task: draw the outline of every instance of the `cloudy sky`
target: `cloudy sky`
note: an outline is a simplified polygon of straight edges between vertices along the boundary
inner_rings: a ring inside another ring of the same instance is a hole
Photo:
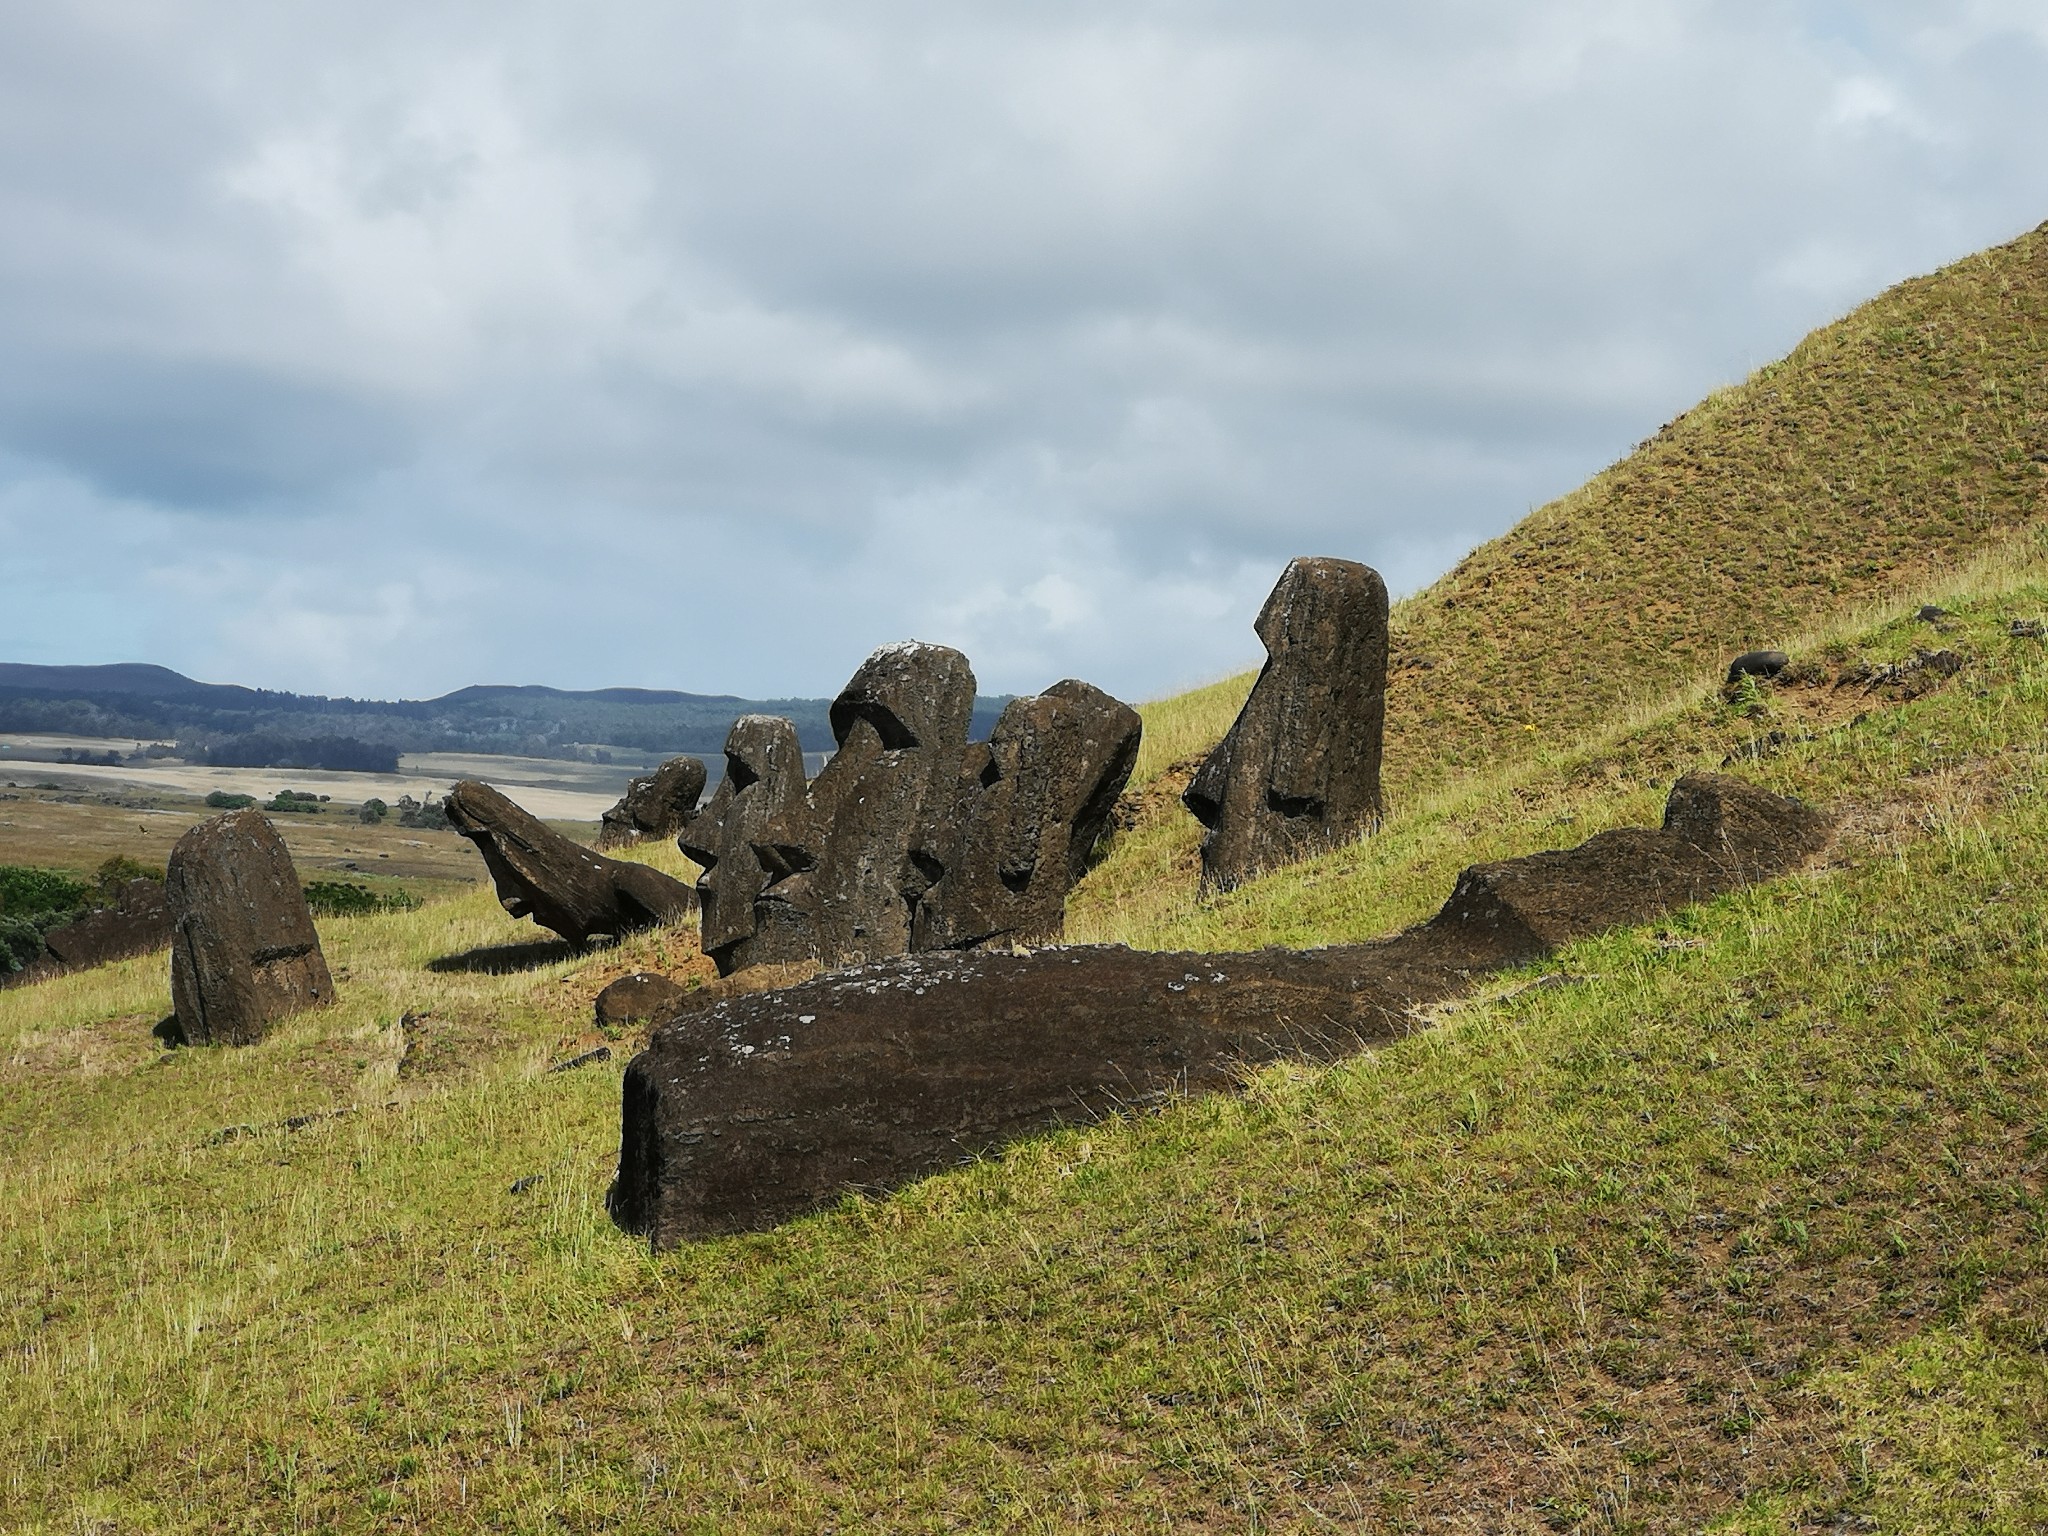
[[[1404,592],[1882,286],[2048,220],[2048,0],[1931,5],[1462,0],[1407,4],[764,0],[763,4],[209,0],[0,0],[0,660],[161,662],[214,681],[416,697],[479,681],[830,694],[873,645],[910,636],[962,646],[988,690],[1029,691],[1068,674],[1146,698],[1254,660],[1251,616],[1289,555],[1362,558]]]

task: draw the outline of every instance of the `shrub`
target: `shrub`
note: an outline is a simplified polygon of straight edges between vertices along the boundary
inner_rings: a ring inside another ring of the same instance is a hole
[[[311,793],[302,793],[287,789],[279,791],[273,799],[265,804],[264,809],[274,813],[297,814],[319,814],[321,797]]]
[[[98,898],[109,903],[117,896],[120,888],[138,879],[161,881],[166,877],[163,868],[148,865],[129,856],[117,854],[104,861],[95,872],[94,881]]]
[[[358,812],[359,820],[366,824],[374,824],[384,821],[389,815],[389,806],[382,799],[373,797],[362,804]]]
[[[0,976],[16,973],[42,958],[44,949],[40,930],[28,919],[0,914]]]
[[[204,802],[209,808],[228,810],[241,809],[255,806],[257,802],[254,796],[243,794],[237,794],[216,790],[207,795]]]
[[[378,893],[358,884],[333,881],[315,880],[307,883],[303,889],[309,907],[316,916],[352,916],[379,912],[411,910],[420,905],[419,899],[402,891]]]
[[[88,906],[92,895],[90,886],[58,871],[20,865],[0,865],[0,914],[15,918],[35,919],[54,913],[68,917]]]

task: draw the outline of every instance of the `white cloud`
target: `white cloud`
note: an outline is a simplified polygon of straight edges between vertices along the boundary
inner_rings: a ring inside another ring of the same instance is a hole
[[[1894,2],[1842,13],[1610,0],[1370,9],[1299,0],[1260,7],[1053,4],[1009,13],[890,0],[872,7],[398,5],[315,12],[221,0],[166,11],[115,0],[89,9],[19,8],[0,28],[0,534],[0,653],[86,660],[135,656],[265,685],[419,695],[480,678],[770,692],[831,690],[872,645],[913,634],[964,645],[988,687],[1023,690],[1074,674],[1141,696],[1257,659],[1249,621],[1285,558],[1321,552],[1371,560],[1407,589],[1871,290],[2048,217],[2042,25],[2031,7],[1983,0],[1940,18]]]

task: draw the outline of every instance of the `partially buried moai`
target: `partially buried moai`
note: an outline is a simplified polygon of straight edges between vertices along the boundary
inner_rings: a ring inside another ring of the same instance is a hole
[[[1066,896],[1085,870],[1136,761],[1143,726],[1137,711],[1088,683],[1070,679],[1006,705],[987,742],[968,746],[953,796],[942,798],[911,852],[913,875],[931,881],[916,900],[911,948],[916,951],[1051,942],[1062,936]]]
[[[1269,657],[1233,727],[1196,773],[1182,800],[1206,829],[1202,847],[1203,883],[1212,889],[1230,889],[1268,870],[1321,852],[1377,828],[1383,812],[1380,774],[1388,648],[1388,596],[1382,577],[1364,564],[1329,558],[1292,560],[1260,613],[1255,627]]]
[[[754,963],[755,903],[771,879],[755,848],[771,828],[802,812],[806,785],[801,747],[794,723],[781,717],[749,715],[738,718],[730,729],[724,745],[725,773],[708,802],[690,818],[678,840],[681,850],[705,869],[696,886],[701,909],[701,947],[714,961],[723,976]]]
[[[171,987],[177,1026],[190,1044],[248,1045],[260,1041],[273,1023],[300,1010],[333,1001],[333,984],[304,895],[285,844],[267,819],[255,810],[243,810],[217,817],[184,833],[170,855],[165,885],[172,926]]]
[[[913,641],[881,647],[864,662],[831,706],[830,721],[838,749],[809,787],[803,806],[775,820],[754,847],[771,877],[755,904],[754,963],[815,960],[828,967],[904,953],[910,947],[912,912],[927,879],[911,860],[911,851],[941,804],[953,794],[965,751],[975,695],[975,678],[965,655],[949,647]]]

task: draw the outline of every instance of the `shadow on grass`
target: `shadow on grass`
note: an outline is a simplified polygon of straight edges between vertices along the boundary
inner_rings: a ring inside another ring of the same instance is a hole
[[[508,944],[484,946],[428,961],[425,968],[436,974],[510,974],[537,969],[592,952],[599,944],[577,944],[561,937]]]

